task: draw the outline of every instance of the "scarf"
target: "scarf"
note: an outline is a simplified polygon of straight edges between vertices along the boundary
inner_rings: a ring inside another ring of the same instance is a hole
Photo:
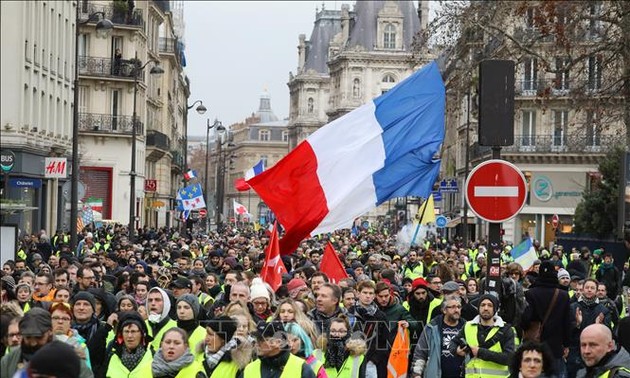
[[[600,302],[596,296],[591,299],[587,299],[587,298],[583,296],[578,300],[582,302],[587,306],[590,307],[594,305],[592,304],[596,304]]]
[[[99,324],[97,317],[93,314],[89,321],[81,324],[77,323],[73,324],[72,328],[77,330],[80,335],[87,341],[91,340],[92,337],[96,332],[98,328]]]
[[[120,358],[122,363],[130,372],[134,370],[138,365],[142,359],[146,351],[145,346],[139,345],[134,351],[130,351],[129,352],[127,348],[123,348]]]
[[[195,330],[199,325],[199,321],[196,319],[191,319],[187,320],[177,320],[177,326],[180,328],[184,329],[189,337]]]
[[[236,348],[239,344],[238,338],[232,338],[229,342],[224,345],[220,350],[214,353],[210,352],[207,348],[207,345],[205,348],[205,358],[207,366],[209,371],[213,370],[219,363],[222,359],[225,354],[230,351]]]
[[[215,286],[209,289],[208,288],[208,293],[212,298],[216,299],[217,295],[221,292],[221,288],[219,285],[215,285]]]
[[[613,269],[614,266],[613,263],[608,263],[602,262],[599,267],[599,270],[603,272],[602,273],[607,271]]]
[[[373,317],[378,309],[378,306],[373,302],[366,306],[365,306],[359,302],[357,305],[357,309],[360,315],[362,315],[366,314]]]
[[[162,377],[174,376],[181,370],[185,367],[189,365],[194,361],[194,357],[188,348],[185,353],[181,356],[173,361],[168,362],[164,360],[162,350],[160,350],[154,355],[152,365],[152,370],[153,376],[157,378]]]
[[[338,371],[342,366],[349,354],[346,348],[345,343],[349,336],[349,334],[341,338],[329,338],[326,352],[325,357],[325,367],[334,367]]]

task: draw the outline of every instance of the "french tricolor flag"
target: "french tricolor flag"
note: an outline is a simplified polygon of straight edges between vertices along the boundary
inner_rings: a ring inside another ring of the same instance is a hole
[[[264,165],[264,160],[261,159],[257,164],[245,172],[245,176],[242,178],[237,178],[234,182],[234,187],[239,191],[246,191],[252,188],[248,185],[246,181],[257,175],[263,172],[265,168]]]
[[[189,171],[184,173],[184,179],[188,181],[192,179],[197,177],[197,172],[194,170],[189,170]]]
[[[324,126],[311,135],[274,166],[246,181],[274,213],[287,232],[280,242],[281,254],[291,254],[305,237],[352,226],[353,220],[373,208],[392,198],[408,196],[429,197],[439,172],[440,162],[439,156],[444,136],[445,88],[437,64],[433,62],[415,73],[381,96]]]

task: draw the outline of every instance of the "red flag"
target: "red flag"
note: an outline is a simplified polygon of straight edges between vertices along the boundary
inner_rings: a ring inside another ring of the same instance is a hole
[[[349,277],[344,267],[332,245],[330,242],[328,242],[323,255],[320,266],[320,270],[327,275],[331,282],[337,284],[341,280]]]
[[[234,186],[236,190],[241,191],[246,191],[250,189],[252,189],[251,188],[244,178],[237,178],[234,182]]]
[[[279,239],[277,229],[277,223],[275,223],[271,236],[269,244],[265,252],[265,261],[261,273],[261,277],[263,281],[270,285],[275,292],[282,283],[282,274],[287,272],[286,268],[283,263],[280,257],[280,252]]]

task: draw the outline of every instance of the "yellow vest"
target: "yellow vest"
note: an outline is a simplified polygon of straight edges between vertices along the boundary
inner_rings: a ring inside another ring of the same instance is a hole
[[[195,378],[197,373],[202,372],[205,374],[205,369],[203,365],[202,361],[194,360],[191,364],[180,370],[180,372],[174,377],[177,378]]]
[[[203,360],[204,350],[198,351],[197,345],[204,341],[206,334],[205,328],[198,326],[191,334],[188,339],[190,349],[196,360]]]
[[[600,378],[612,378],[610,375],[613,369],[609,369],[597,377]],[[630,373],[630,369],[629,368],[621,367],[616,371],[622,371]]]
[[[153,356],[148,348],[142,359],[133,371],[130,372],[122,363],[118,355],[114,354],[111,358],[108,367],[106,375],[107,378],[149,378],[153,377],[151,364],[152,366]]]
[[[425,276],[424,275],[424,265],[421,261],[417,266],[412,269],[414,270],[410,269],[406,264],[404,268],[403,275],[406,279],[407,277],[413,280],[417,278]]]
[[[302,365],[306,362],[299,357],[289,354],[289,357],[283,370],[279,378],[292,378],[301,377],[302,373]],[[261,359],[256,359],[245,367],[243,375],[243,378],[261,378]]]
[[[364,355],[356,356],[350,355],[344,362],[339,370],[332,367],[325,368],[326,373],[329,378],[359,378],[360,367],[364,359]],[[313,352],[313,354],[319,362],[325,366],[325,355],[319,348]],[[315,373],[317,376],[317,371]]]
[[[426,323],[424,324],[428,324],[431,320],[431,317],[433,310],[437,307],[441,306],[443,299],[441,298],[434,298],[430,303],[428,312],[427,317]]]
[[[505,377],[509,376],[508,366],[495,363],[477,358],[471,358],[466,365],[465,370],[465,376],[469,378]],[[479,345],[477,337],[478,329],[478,325],[467,322],[464,327],[464,333],[467,344],[472,347],[476,347]],[[488,349],[491,351],[501,353],[502,349],[500,343],[498,341]],[[487,334],[486,341],[490,339],[499,331],[499,327],[493,327]]]
[[[158,350],[163,336],[166,331],[172,328],[177,327],[177,322],[169,318],[169,321],[160,329],[156,335],[153,335],[153,331],[150,324],[148,320],[145,321],[148,331],[148,335],[152,337],[153,339],[150,344],[156,352]]]
[[[235,378],[239,370],[238,365],[233,361],[221,361],[216,367],[210,376],[210,378]]]

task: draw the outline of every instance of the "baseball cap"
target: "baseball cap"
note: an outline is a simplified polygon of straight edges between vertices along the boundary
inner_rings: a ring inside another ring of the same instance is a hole
[[[176,279],[176,280],[172,282],[170,286],[176,288],[183,289],[187,288],[192,290],[192,283],[188,278],[184,277],[180,277]]]
[[[269,323],[262,321],[257,324],[256,330],[254,331],[254,335],[257,339],[272,338],[286,338],[284,329],[283,324],[279,321],[273,321]]]
[[[52,322],[50,313],[42,308],[33,308],[28,311],[20,321],[19,326],[20,333],[24,336],[29,336],[40,337],[47,331],[52,330]]]

